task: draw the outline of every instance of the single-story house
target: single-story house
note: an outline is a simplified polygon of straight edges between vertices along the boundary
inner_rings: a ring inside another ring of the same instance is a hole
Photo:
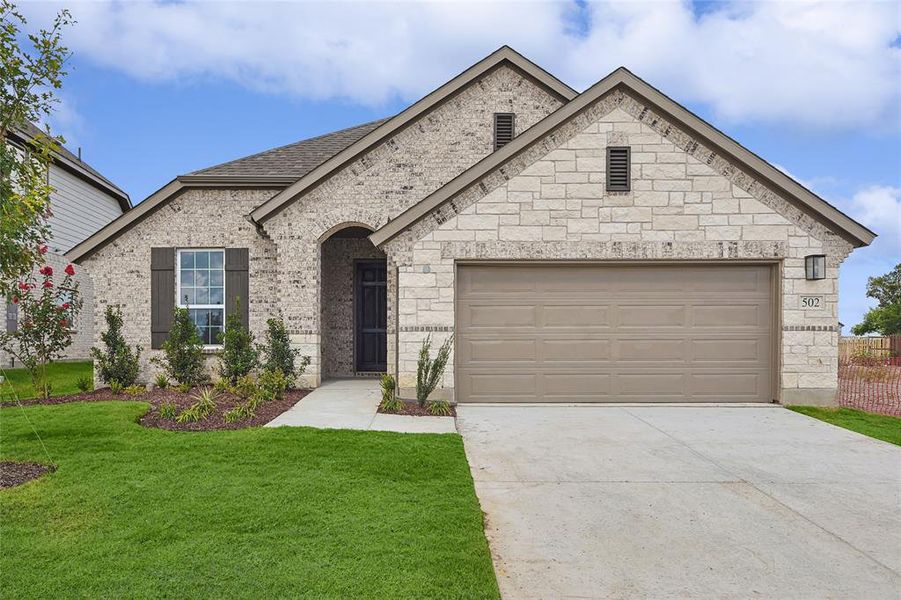
[[[454,353],[440,392],[459,402],[757,401],[830,402],[837,384],[837,286],[839,266],[854,248],[870,244],[875,234],[622,67],[580,94],[508,47],[503,47],[391,118],[320,136],[178,177],[67,254],[71,260],[88,265],[94,277],[97,320],[108,303],[122,306],[128,339],[153,350],[143,354],[145,377],[151,376],[149,360],[166,338],[174,305],[188,306],[212,354],[225,317],[241,297],[240,312],[254,334],[260,335],[269,316],[282,315],[296,347],[312,359],[305,382],[314,387],[327,378],[367,376],[384,371],[397,375],[402,394],[415,385],[418,348],[428,335],[435,345],[454,334]]]

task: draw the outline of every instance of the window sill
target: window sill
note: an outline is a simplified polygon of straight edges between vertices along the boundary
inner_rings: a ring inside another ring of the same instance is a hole
[[[220,354],[223,350],[223,346],[204,346],[202,349],[202,353],[205,355],[213,355]]]

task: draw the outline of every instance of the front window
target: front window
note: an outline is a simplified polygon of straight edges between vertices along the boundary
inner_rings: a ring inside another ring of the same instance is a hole
[[[187,308],[191,319],[197,327],[201,339],[205,345],[218,345],[218,335],[223,331],[224,315],[224,250],[178,250],[178,270],[179,274],[177,290],[178,298],[178,306]]]

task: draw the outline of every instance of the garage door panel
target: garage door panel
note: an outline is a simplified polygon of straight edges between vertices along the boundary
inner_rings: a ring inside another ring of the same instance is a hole
[[[772,397],[773,342],[772,269],[767,266],[724,265],[682,266],[571,265],[526,263],[517,265],[461,265],[458,270],[457,303],[457,392],[460,402],[522,402],[769,401]]]

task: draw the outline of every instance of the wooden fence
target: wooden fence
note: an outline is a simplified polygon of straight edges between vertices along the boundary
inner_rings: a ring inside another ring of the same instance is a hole
[[[890,336],[880,337],[840,337],[839,342],[839,360],[850,360],[856,357],[888,358],[901,356],[901,333]]]

